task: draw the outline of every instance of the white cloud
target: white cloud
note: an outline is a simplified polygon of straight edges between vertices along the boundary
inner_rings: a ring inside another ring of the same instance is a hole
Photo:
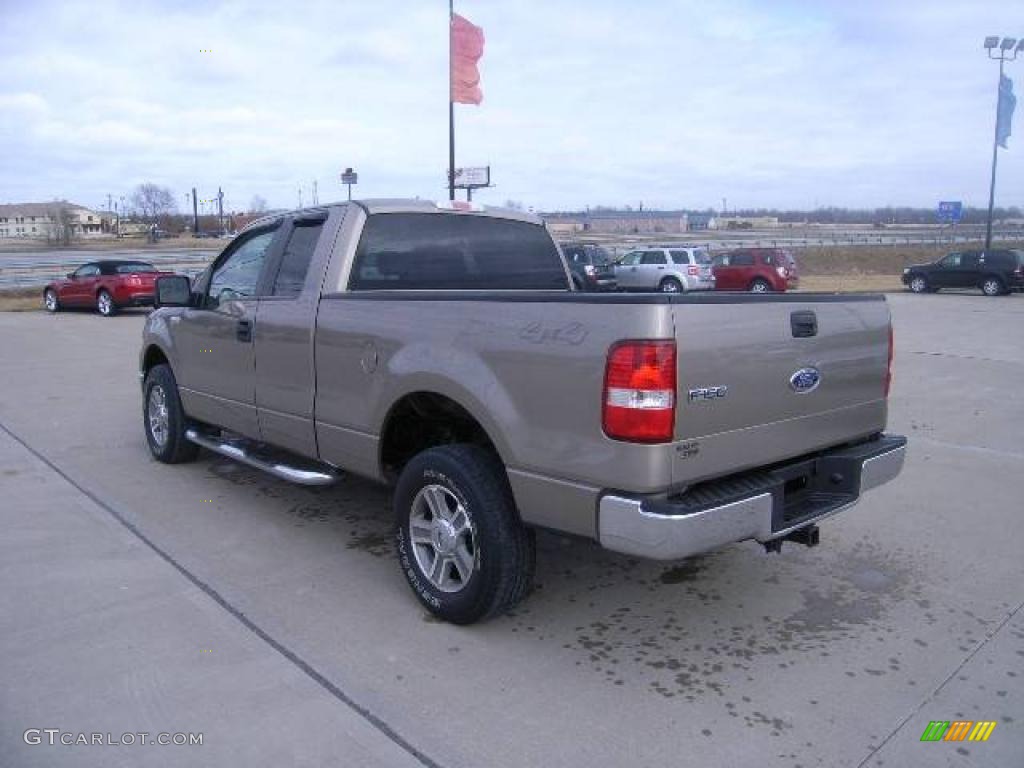
[[[727,196],[731,206],[931,204],[939,198],[985,204],[995,91],[995,69],[979,46],[983,35],[1006,31],[1005,5],[995,2],[803,3],[709,2],[491,2],[463,0],[457,9],[485,29],[488,45],[481,65],[485,100],[481,108],[456,107],[460,163],[491,163],[497,188],[480,194],[488,202],[517,199],[542,208],[640,202],[648,206],[714,206]],[[180,200],[193,184],[208,195],[220,184],[237,207],[257,193],[284,207],[297,203],[297,188],[318,180],[322,201],[343,196],[336,174],[347,165],[360,170],[360,194],[442,196],[447,153],[445,4],[420,0],[380,0],[374,4],[323,0],[301,4],[226,2],[25,3],[11,9],[0,32],[0,146],[7,160],[0,178],[0,201],[68,197],[91,205],[147,180],[170,186]],[[1024,129],[1000,157],[999,200],[1019,205],[1024,192]]]

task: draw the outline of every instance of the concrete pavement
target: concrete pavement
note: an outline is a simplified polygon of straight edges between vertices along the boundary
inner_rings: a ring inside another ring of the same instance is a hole
[[[409,593],[390,552],[388,492],[354,479],[330,489],[297,488],[208,454],[192,465],[169,467],[151,461],[143,438],[135,370],[140,316],[0,314],[0,422],[10,434],[0,432],[0,651],[0,765],[149,765],[390,765],[487,766],[756,765],[760,766],[1019,765],[1024,754],[1024,602],[1020,484],[1022,468],[1024,297],[892,296],[898,351],[890,428],[912,438],[905,475],[822,527],[822,546],[769,556],[752,542],[670,566],[604,553],[591,543],[541,536],[537,590],[514,614],[478,627],[456,628],[429,620]],[[203,746],[55,746],[23,744],[22,731],[32,727],[80,731],[202,731]],[[920,743],[928,720],[995,720],[998,724],[987,743]]]

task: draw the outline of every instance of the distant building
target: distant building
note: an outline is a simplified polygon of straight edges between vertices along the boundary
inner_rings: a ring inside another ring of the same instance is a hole
[[[710,229],[715,229],[717,224],[716,218],[713,214],[705,213],[688,213],[688,231],[702,231]]]
[[[628,210],[596,210],[574,213],[547,213],[541,215],[552,231],[559,233],[585,232],[619,234],[660,233],[679,233],[687,231],[688,214],[684,211]]]
[[[732,216],[719,216],[712,227],[721,230],[750,229],[764,229],[777,228],[779,225],[778,217],[766,216],[754,217]]]
[[[61,210],[66,212],[66,221],[71,237],[91,237],[102,236],[109,232],[109,221],[93,210],[65,201],[57,201],[48,203],[0,204],[0,238],[22,238],[47,239],[54,236],[56,229],[58,216]]]

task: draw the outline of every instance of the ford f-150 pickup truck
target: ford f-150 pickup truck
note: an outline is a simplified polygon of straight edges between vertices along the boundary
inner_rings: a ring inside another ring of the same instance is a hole
[[[166,464],[192,460],[201,446],[297,483],[330,484],[345,471],[394,485],[397,559],[416,596],[431,612],[451,622],[468,623],[505,611],[529,591],[535,558],[534,528],[545,528],[594,539],[610,550],[648,558],[677,559],[748,539],[776,550],[785,539],[815,545],[819,520],[855,504],[863,493],[894,478],[902,469],[906,438],[885,434],[893,348],[889,312],[883,296],[807,294],[599,294],[574,291],[562,254],[541,221],[523,212],[417,201],[376,200],[340,204],[270,216],[248,226],[194,282],[179,276],[158,279],[155,310],[145,324],[140,358],[144,427],[151,454]]]

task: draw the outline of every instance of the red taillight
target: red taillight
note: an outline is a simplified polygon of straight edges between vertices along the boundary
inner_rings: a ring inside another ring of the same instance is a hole
[[[892,379],[892,367],[894,351],[894,339],[892,326],[890,324],[888,332],[888,357],[884,391],[885,397],[889,397]]]
[[[692,265],[688,267],[687,271],[690,276],[695,276],[699,275],[699,271],[700,271],[698,266]]]
[[[603,396],[602,420],[605,433],[613,439],[645,443],[671,442],[674,430],[676,390],[676,346],[674,341],[645,341],[619,341],[608,351]]]

